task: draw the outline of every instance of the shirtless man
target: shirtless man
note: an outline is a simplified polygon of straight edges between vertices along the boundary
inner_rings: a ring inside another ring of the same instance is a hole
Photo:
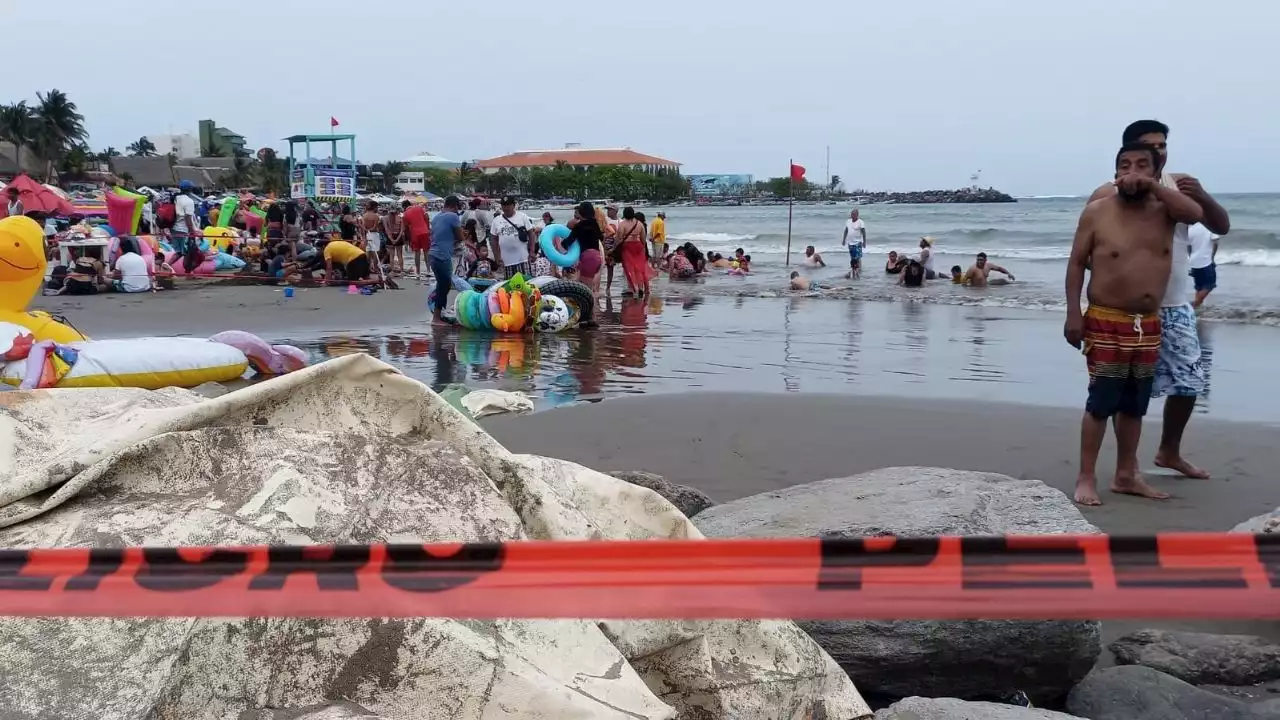
[[[984,287],[990,284],[989,274],[992,270],[1001,273],[1007,276],[1008,281],[1014,281],[1015,277],[1003,267],[989,263],[985,252],[980,252],[976,257],[975,264],[966,271],[962,278],[962,283],[974,287]],[[1003,284],[997,279],[998,284]]]
[[[1169,280],[1161,305],[1162,344],[1157,365],[1153,396],[1166,396],[1160,445],[1154,461],[1157,466],[1174,470],[1188,477],[1208,480],[1210,473],[1193,465],[1181,456],[1181,442],[1186,427],[1194,411],[1196,397],[1204,392],[1205,386],[1196,314],[1190,300],[1192,289],[1189,283],[1189,224],[1180,224],[1175,228],[1173,261]],[[1195,201],[1203,210],[1205,227],[1218,236],[1226,235],[1230,229],[1229,215],[1193,176],[1166,172],[1168,126],[1156,120],[1139,120],[1127,126],[1122,135],[1122,144],[1137,142],[1151,146],[1157,152],[1159,179],[1165,186],[1177,189]],[[1116,189],[1110,182],[1094,192],[1090,200],[1115,195]]]
[[[1172,264],[1174,225],[1201,221],[1204,211],[1192,198],[1158,181],[1158,153],[1147,144],[1125,144],[1116,157],[1115,193],[1090,202],[1081,214],[1066,272],[1067,317],[1063,332],[1068,343],[1084,352],[1091,381],[1081,430],[1080,467],[1074,498],[1080,505],[1102,505],[1097,489],[1096,462],[1106,431],[1107,418],[1114,417],[1117,446],[1117,465],[1111,491],[1162,500],[1169,496],[1147,485],[1137,470],[1137,455],[1142,422],[1150,400],[1160,346],[1161,325],[1158,313]],[[1090,308],[1082,314],[1080,304],[1086,269],[1091,273],[1087,293]]]
[[[823,260],[821,255],[815,251],[815,247],[811,245],[805,247],[805,265],[812,267],[825,267],[825,263]]]

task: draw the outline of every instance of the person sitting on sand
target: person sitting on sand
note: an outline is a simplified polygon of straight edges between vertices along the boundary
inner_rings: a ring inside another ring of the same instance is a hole
[[[825,267],[825,263],[822,258],[821,254],[816,252],[814,246],[810,245],[805,247],[805,255],[804,264],[810,267]]]
[[[896,251],[890,251],[885,266],[885,272],[888,274],[900,274],[908,262],[908,258],[900,254]]]
[[[990,285],[1003,285],[1015,280],[1014,276],[1004,268],[994,264],[988,263],[987,256],[983,251],[976,256],[975,264],[965,271],[963,279],[964,284],[974,287],[984,287]],[[1004,278],[990,279],[989,274],[992,270],[1007,275],[1007,282]]]
[[[1102,505],[1097,489],[1096,465],[1109,417],[1113,418],[1117,443],[1117,464],[1111,491],[1160,500],[1170,496],[1149,486],[1138,471],[1136,454],[1152,391],[1161,342],[1160,307],[1171,272],[1174,231],[1178,223],[1194,224],[1203,220],[1204,211],[1194,199],[1158,181],[1159,159],[1155,148],[1138,142],[1124,145],[1116,155],[1116,193],[1091,201],[1081,213],[1066,271],[1067,316],[1063,334],[1069,344],[1084,352],[1089,376],[1088,396],[1082,421],[1080,445],[1080,467],[1073,499],[1079,504],[1091,506]],[[1089,309],[1082,313],[1080,301],[1087,269],[1089,276],[1087,294]]]

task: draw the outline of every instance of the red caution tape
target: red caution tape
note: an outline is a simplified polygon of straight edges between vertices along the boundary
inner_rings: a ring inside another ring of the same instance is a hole
[[[0,616],[207,616],[535,618],[676,618],[943,619],[1280,618],[1280,535],[1169,534],[1150,537],[1057,536],[672,541],[528,542],[433,545],[317,546],[0,550]]]

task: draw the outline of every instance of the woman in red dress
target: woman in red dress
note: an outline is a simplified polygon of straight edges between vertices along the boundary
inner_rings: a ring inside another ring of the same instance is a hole
[[[649,293],[649,267],[646,250],[648,242],[647,230],[632,208],[627,206],[623,211],[623,219],[617,231],[618,251],[628,283],[638,297],[646,297]]]

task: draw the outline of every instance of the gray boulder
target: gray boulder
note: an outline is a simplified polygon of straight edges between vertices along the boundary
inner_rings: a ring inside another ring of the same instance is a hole
[[[1261,534],[1280,533],[1280,507],[1271,512],[1251,518],[1233,528],[1231,532],[1236,532],[1256,534]]]
[[[716,504],[704,493],[694,488],[670,482],[659,475],[642,471],[611,471],[606,473],[623,481],[655,491],[679,510],[687,517],[691,518]]]
[[[705,510],[693,522],[708,537],[834,536],[838,537],[1098,533],[1064,494],[1040,482],[996,474],[937,468],[899,467],[791,487],[730,502]],[[1100,623],[1091,621],[1025,622],[1005,621],[820,621],[801,624],[838,661],[862,691],[893,697],[910,696],[972,698],[1000,697],[1021,689],[1039,706],[1059,701],[1092,668],[1100,651]]]
[[[1280,678],[1280,646],[1260,637],[1144,629],[1121,637],[1108,646],[1119,664],[1150,667],[1192,684],[1250,685]]]
[[[1272,720],[1274,716],[1259,705],[1254,706],[1201,689],[1153,669],[1140,666],[1118,666],[1092,672],[1070,692],[1066,707],[1070,713],[1094,720]]]
[[[909,697],[875,713],[874,720],[1083,720],[1076,716],[1048,710],[1036,709],[986,702],[973,702],[950,698],[935,698]]]

